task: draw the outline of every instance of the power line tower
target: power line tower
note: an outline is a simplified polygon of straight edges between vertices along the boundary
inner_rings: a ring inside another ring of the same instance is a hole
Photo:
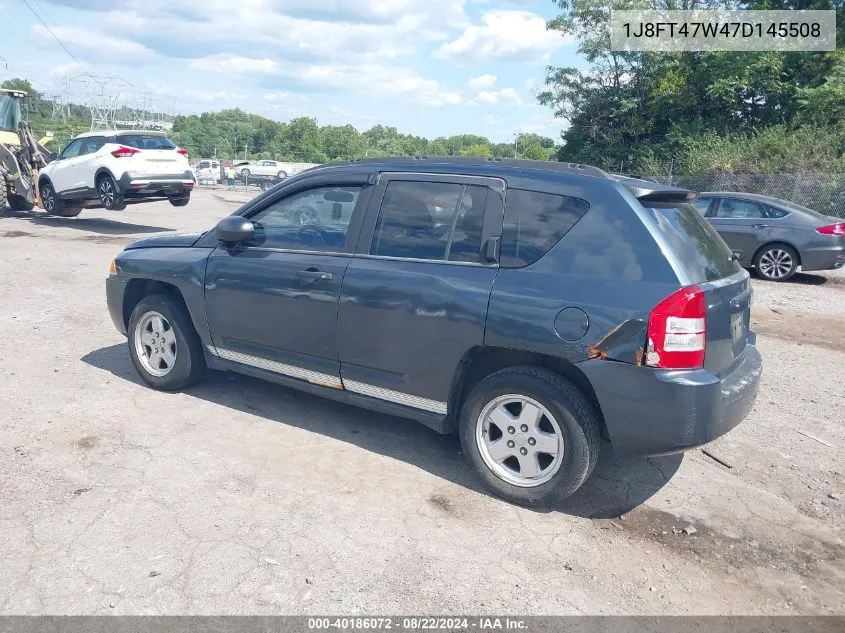
[[[63,89],[63,93],[52,95],[52,112],[51,119],[58,122],[66,123],[70,116],[70,87],[69,80],[65,77]]]
[[[91,131],[110,129],[114,129],[117,110],[122,97],[133,85],[119,77],[106,76],[100,77],[86,74],[82,74],[72,78],[85,86],[86,103],[91,115]]]

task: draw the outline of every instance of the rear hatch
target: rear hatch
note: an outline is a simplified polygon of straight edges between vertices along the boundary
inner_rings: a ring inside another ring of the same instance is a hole
[[[749,274],[739,265],[728,246],[716,231],[688,201],[661,200],[657,195],[658,200],[640,199],[640,203],[653,218],[664,242],[664,247],[670,249],[674,265],[682,269],[685,284],[695,284],[704,291],[706,307],[705,353],[704,368],[720,377],[730,371],[739,361],[746,346],[750,322],[750,309],[752,294]]]
[[[119,145],[137,150],[135,153],[122,159],[127,161],[126,171],[147,175],[161,175],[180,176],[190,168],[186,154],[180,153],[179,148],[163,134],[152,132],[146,133],[134,132],[115,136],[115,142]]]

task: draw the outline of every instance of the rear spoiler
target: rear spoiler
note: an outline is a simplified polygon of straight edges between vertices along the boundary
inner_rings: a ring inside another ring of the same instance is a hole
[[[628,189],[635,198],[642,202],[688,202],[698,197],[699,193],[689,190],[665,185],[642,179],[612,174],[608,174],[610,178],[617,181]]]

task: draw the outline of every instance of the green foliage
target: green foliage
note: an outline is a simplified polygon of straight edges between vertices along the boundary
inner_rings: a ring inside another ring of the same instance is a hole
[[[828,170],[843,163],[843,147],[840,123],[845,117],[845,61],[841,50],[835,53],[729,52],[672,54],[610,51],[609,18],[611,8],[699,9],[714,8],[759,9],[840,9],[842,0],[556,0],[562,12],[548,26],[577,39],[580,52],[589,60],[589,68],[550,68],[539,101],[568,121],[558,159],[593,164],[609,169],[645,173],[666,173],[671,166],[674,173],[690,173],[697,170],[753,170],[763,172],[823,167]],[[845,11],[837,13],[838,41],[845,41]]]

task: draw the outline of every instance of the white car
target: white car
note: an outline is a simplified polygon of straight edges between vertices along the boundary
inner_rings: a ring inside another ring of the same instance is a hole
[[[215,159],[202,159],[191,169],[195,175],[198,182],[212,182],[217,183],[221,181],[222,177],[221,166],[219,161]]]
[[[167,199],[174,206],[180,207],[188,204],[195,181],[188,162],[187,151],[179,148],[162,132],[147,130],[120,130],[116,131],[95,131],[77,135],[39,174],[39,191],[43,208],[48,214],[70,217],[78,215],[82,209],[99,206],[109,210],[122,210],[130,203]]]
[[[234,168],[239,175],[245,179],[252,177],[269,177],[283,179],[292,175],[292,165],[288,163],[284,163],[271,160],[261,160],[254,163],[249,163],[235,164]]]

